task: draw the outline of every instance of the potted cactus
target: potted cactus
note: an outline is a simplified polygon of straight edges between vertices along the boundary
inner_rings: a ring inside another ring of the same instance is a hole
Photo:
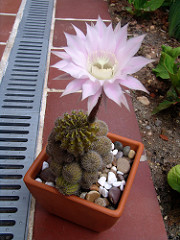
[[[102,99],[109,98],[119,105],[123,104],[129,109],[126,99],[124,87],[140,90],[147,92],[143,85],[136,79],[129,75],[139,70],[152,61],[140,56],[133,57],[139,49],[144,36],[127,39],[127,25],[121,28],[119,23],[113,31],[111,24],[107,27],[99,17],[96,24],[91,26],[87,25],[87,33],[86,37],[78,28],[74,27],[77,36],[66,34],[68,47],[64,48],[65,52],[54,52],[62,60],[53,66],[71,75],[74,79],[67,86],[62,95],[70,94],[82,89],[82,100],[88,97],[88,110],[86,114],[82,110],[72,111],[72,113],[66,113],[55,120],[55,125],[49,136],[47,145],[42,151],[30,168],[24,178],[25,183],[34,196],[48,211],[61,217],[96,231],[102,231],[111,227],[121,215],[125,205],[138,165],[143,149],[143,144],[108,132],[108,127],[105,122],[97,119],[98,110]],[[42,170],[42,166],[46,162],[49,166]],[[105,201],[112,204],[104,206]],[[117,145],[112,152],[112,146]],[[41,177],[42,182],[36,181]],[[93,197],[88,193],[93,192]],[[125,154],[125,148],[129,150]],[[120,155],[124,150],[124,156]],[[81,196],[85,193],[84,198]],[[111,168],[107,173],[107,169]]]

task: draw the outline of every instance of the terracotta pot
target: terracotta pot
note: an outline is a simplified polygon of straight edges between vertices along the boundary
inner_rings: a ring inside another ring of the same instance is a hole
[[[24,177],[24,181],[32,194],[35,198],[47,211],[65,219],[95,231],[100,232],[106,230],[115,224],[115,223],[119,218],[122,214],[126,202],[137,170],[141,155],[144,147],[142,143],[122,137],[108,132],[108,136],[113,142],[118,141],[122,142],[124,146],[129,145],[132,149],[136,151],[136,155],[128,177],[125,188],[121,197],[120,201],[116,210],[111,210],[107,208],[103,207],[91,202],[80,198],[76,196],[65,196],[52,187],[36,181],[35,180],[36,177],[41,170],[42,165],[44,160],[45,162],[48,158],[45,147],[41,152],[32,165]]]

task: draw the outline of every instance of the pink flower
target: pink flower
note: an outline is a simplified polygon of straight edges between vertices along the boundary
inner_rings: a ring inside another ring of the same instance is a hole
[[[62,96],[82,90],[82,100],[88,98],[88,112],[89,114],[96,104],[101,94],[104,92],[106,96],[115,102],[119,105],[124,104],[128,109],[128,105],[122,87],[120,86],[130,88],[128,89],[147,91],[141,83],[140,81],[129,75],[138,71],[147,64],[153,61],[140,56],[133,56],[136,54],[140,47],[145,35],[127,39],[127,29],[128,25],[121,27],[119,23],[113,31],[112,24],[106,26],[103,22],[99,16],[96,24],[91,26],[86,23],[87,31],[86,36],[81,30],[74,26],[73,26],[76,32],[76,35],[65,34],[67,41],[67,47],[64,47],[65,52],[52,52],[62,59],[53,66],[69,74],[74,78],[67,86],[62,95]]]

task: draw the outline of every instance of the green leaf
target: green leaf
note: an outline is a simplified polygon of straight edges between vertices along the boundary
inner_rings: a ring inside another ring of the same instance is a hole
[[[178,73],[176,74],[171,74],[169,71],[169,77],[170,75],[171,82],[173,86],[173,87],[178,88],[176,87],[180,87],[180,79],[178,77]]]
[[[168,72],[168,73],[175,74],[176,74],[175,70],[176,71],[175,67],[174,60],[171,56],[164,52],[162,52],[161,56],[163,60],[164,66]]]
[[[134,6],[136,10],[141,10],[142,9],[143,11],[143,7],[147,0],[135,0],[134,2]]]
[[[169,46],[162,45],[162,52],[164,52],[168,54],[170,56],[175,60],[179,55],[180,57],[180,47],[174,48],[173,48]]]
[[[159,8],[163,4],[164,0],[149,0],[151,1],[146,1],[146,2],[143,7],[146,11],[154,11]]]
[[[156,75],[156,76],[161,78],[164,79],[169,79],[169,75],[167,71],[162,62],[161,60],[155,69],[153,69],[153,71]]]
[[[167,177],[168,184],[169,184],[171,188],[179,192],[180,192],[180,164],[177,165],[172,168],[171,169],[168,174]]]
[[[178,96],[173,86],[167,91],[167,97],[169,101],[178,101]]]
[[[180,16],[179,12],[180,8],[180,1],[178,0],[177,0],[171,5],[169,15],[169,34],[172,38],[173,35],[176,39],[180,40]]]
[[[168,108],[174,104],[178,103],[175,101],[170,101],[166,100],[164,101],[157,106],[153,111],[152,114],[155,114],[159,112]]]

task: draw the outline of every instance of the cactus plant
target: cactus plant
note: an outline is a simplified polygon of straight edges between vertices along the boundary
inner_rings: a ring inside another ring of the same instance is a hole
[[[97,182],[98,180],[98,172],[90,172],[84,171],[83,174],[81,183],[81,187],[84,189],[89,189],[92,184]]]
[[[97,141],[93,142],[92,147],[93,150],[97,152],[102,156],[104,156],[110,152],[112,148],[112,143],[110,139],[108,137],[104,136],[99,136],[101,137],[97,137]]]
[[[71,194],[77,195],[80,187],[81,186],[77,183],[73,184],[69,183],[66,181],[65,180],[61,175],[60,177],[56,178],[56,188],[62,193],[66,195],[73,195]]]
[[[106,136],[108,132],[108,127],[106,123],[104,121],[100,120],[96,120],[93,124],[94,124],[94,126],[98,127],[99,130],[98,131],[96,134],[96,136]]]
[[[56,141],[60,141],[61,143],[61,148],[67,150],[68,152],[73,154],[74,156],[83,155],[85,151],[87,151],[90,147],[92,143],[92,142],[96,140],[96,133],[98,130],[98,128],[92,124],[89,123],[87,118],[87,114],[83,113],[83,111],[72,111],[71,115],[67,113],[64,114],[64,118],[58,118],[56,125],[55,130],[57,134],[56,137]]]
[[[86,170],[88,172],[92,172],[97,171],[100,167],[102,163],[102,159],[100,155],[96,152],[92,150],[89,151],[85,154],[82,156],[81,160],[81,164],[84,170]]]
[[[63,166],[62,173],[63,178],[68,182],[72,184],[74,184],[80,181],[82,176],[82,171],[80,165],[76,162],[72,162],[74,163],[67,164]]]

